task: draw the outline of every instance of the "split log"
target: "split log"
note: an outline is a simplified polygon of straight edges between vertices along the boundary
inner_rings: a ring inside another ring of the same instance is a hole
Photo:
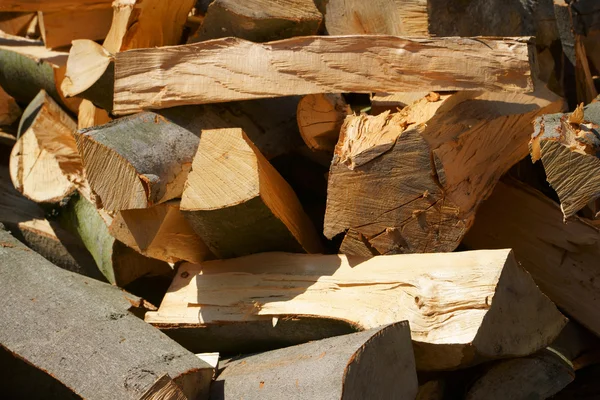
[[[482,206],[478,212],[475,223],[465,238],[463,243],[469,248],[497,248],[510,247],[514,249],[517,258],[526,270],[531,273],[534,279],[544,293],[571,317],[596,334],[600,336],[600,319],[597,312],[600,306],[600,299],[597,295],[600,289],[600,272],[597,267],[597,261],[600,254],[600,234],[599,230],[578,217],[573,217],[568,224],[563,224],[561,211],[558,205],[538,192],[512,180],[510,183],[500,183],[492,195]]]
[[[438,379],[426,382],[420,386],[415,400],[444,400],[445,385],[445,381]]]
[[[429,92],[406,92],[402,93],[374,93],[371,97],[372,114],[377,114],[387,110],[394,110],[397,108],[403,108],[408,106],[423,98],[429,94]]]
[[[187,42],[189,43],[232,36],[255,42],[264,42],[289,38],[297,36],[308,36],[317,34],[322,17],[312,0],[248,0],[241,3],[234,0],[215,0],[209,6],[198,35]]]
[[[37,15],[33,12],[0,12],[0,31],[10,35],[21,36],[26,36],[30,25],[32,21]],[[2,7],[0,4],[0,8]]]
[[[124,210],[117,213],[109,227],[109,231],[112,236],[145,256],[173,263],[183,260],[198,263],[212,256],[209,249],[191,227],[180,210],[180,200],[174,200],[145,209]]]
[[[5,232],[0,232],[0,252],[3,262],[0,268],[0,279],[3,295],[0,301],[0,318],[11,323],[0,326],[0,348],[5,357],[22,368],[7,368],[3,373],[3,395],[12,398],[38,398],[45,394],[32,378],[37,374],[45,376],[46,381],[51,380],[62,395],[57,398],[119,399],[138,399],[162,374],[168,374],[189,398],[207,398],[213,368],[128,311],[134,307],[140,307],[143,301],[117,288],[56,267],[21,244]]]
[[[211,400],[248,398],[274,399],[385,399],[389,398],[414,399],[417,393],[418,385],[408,323],[405,321],[358,333],[320,340],[300,345],[249,356],[241,357],[229,362],[224,370],[213,384],[211,390]]]
[[[596,201],[600,196],[600,160],[595,154],[600,148],[600,101],[584,107],[579,106],[573,114],[557,114],[545,115],[537,118],[534,125],[535,130],[529,146],[533,163],[541,159],[549,183],[556,192],[560,200],[562,210],[565,218],[571,218],[588,204]]]
[[[113,0],[81,0],[74,3],[74,2],[67,0],[46,0],[42,2],[38,0],[3,0],[2,4],[0,4],[0,11],[23,12],[30,12],[41,11],[46,12],[63,11],[69,9],[78,9],[85,8],[89,9],[96,8],[105,8],[109,7]]]
[[[109,123],[112,119],[108,113],[103,109],[95,107],[91,101],[84,99],[81,103],[79,107],[77,124],[78,129],[83,129],[90,128],[94,126],[103,125]]]
[[[296,123],[295,112],[298,102],[297,98],[276,99],[270,99],[238,103],[185,107],[163,110],[160,114],[148,112],[117,120],[107,125],[82,130],[78,138],[78,145],[90,184],[102,201],[103,206],[108,210],[121,210],[143,208],[181,197],[186,179],[198,146],[200,132],[207,129],[230,128],[241,127],[268,159],[289,151],[301,141]],[[256,119],[255,115],[269,115],[273,118]],[[115,179],[120,183],[116,188]]]
[[[259,343],[262,348],[281,343],[281,338],[292,325],[294,333],[286,345],[329,336],[327,330],[328,322],[344,321],[360,331],[407,319],[410,323],[417,367],[421,370],[451,369],[470,365],[488,359],[528,355],[549,345],[560,332],[566,321],[553,304],[539,290],[529,275],[516,262],[510,250],[440,254],[427,254],[380,256],[368,259],[341,255],[311,255],[276,253],[265,253],[228,260],[210,261],[199,264],[183,263],[158,311],[146,314],[145,321],[163,329],[172,337],[186,338],[190,346],[199,347],[208,343],[217,351],[220,346],[232,352],[243,350],[241,338],[246,346]],[[323,318],[320,329],[306,331],[284,321],[309,317]],[[260,329],[257,325],[261,322],[270,328]]]
[[[466,400],[524,399],[547,399],[560,391],[575,379],[575,373],[571,364],[559,354],[551,350],[544,350],[536,354],[526,357],[502,361],[492,367],[487,371],[475,382],[465,397]]]
[[[0,125],[11,125],[21,117],[22,111],[18,105],[13,97],[6,93],[0,85]]]
[[[499,178],[528,153],[527,144],[532,131],[531,120],[537,116],[552,110],[563,110],[563,100],[545,88],[539,88],[534,95],[464,92],[427,96],[397,113],[386,112],[376,116],[349,116],[345,121],[330,169],[324,231],[327,238],[346,233],[349,237],[340,251],[347,254],[386,254],[451,251],[455,249],[472,223],[479,204],[490,195]],[[363,250],[357,253],[356,246]]]
[[[281,251],[319,253],[323,250],[318,234],[291,187],[265,158],[240,128],[204,130],[182,195],[181,208],[191,225],[213,253],[221,259],[267,251]]]
[[[46,47],[51,48],[70,46],[72,41],[76,39],[82,39],[99,40],[104,39],[109,31],[111,24],[113,12],[108,3],[106,8],[90,9],[85,8],[79,9],[65,10],[53,12],[38,12],[38,18],[42,38]]]
[[[449,38],[413,39],[390,36],[360,36],[320,36],[295,38],[261,44],[254,43],[235,38],[227,38],[171,48],[139,49],[115,54],[114,113],[118,115],[132,113],[149,108],[164,108],[187,104],[198,104],[303,94],[353,92],[359,93],[415,91],[427,86],[431,90],[478,90],[525,92],[533,90],[532,75],[536,74],[532,56],[534,48],[527,38],[505,39],[501,40]]]
[[[79,188],[85,189],[87,185],[81,159],[78,153],[74,135],[76,131],[76,124],[46,92],[42,90],[34,99],[25,110],[19,129],[19,138],[13,148],[10,159],[10,173],[12,182],[16,189],[26,197],[37,202],[46,203],[57,203],[72,194]]]
[[[340,94],[314,94],[304,96],[298,105],[297,114],[297,118],[300,134],[306,145],[313,151],[321,151],[332,153],[338,140],[341,127],[346,116],[351,113],[351,109]]]

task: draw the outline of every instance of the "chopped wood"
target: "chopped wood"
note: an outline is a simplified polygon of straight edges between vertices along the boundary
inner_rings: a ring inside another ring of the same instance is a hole
[[[223,129],[204,130],[182,195],[181,208],[193,228],[217,257],[227,258],[267,251],[281,251],[319,253],[323,250],[319,237],[312,223],[304,211],[294,191],[262,154],[239,127]]]
[[[510,247],[514,249],[517,259],[532,276],[543,292],[571,317],[596,334],[600,336],[600,321],[596,312],[600,306],[600,299],[597,294],[600,289],[600,272],[597,267],[597,262],[600,252],[599,230],[576,216],[571,219],[568,224],[563,224],[561,211],[558,205],[538,192],[512,180],[510,183],[500,183],[492,195],[482,206],[478,212],[473,226],[464,239],[464,243],[469,249]]]
[[[111,6],[101,9],[85,9],[67,10],[52,12],[38,12],[38,19],[42,38],[46,47],[51,48],[70,46],[72,41],[76,39],[82,39],[99,40],[104,39],[109,31],[111,25],[113,12]]]
[[[534,123],[535,130],[530,143],[530,150],[533,163],[541,159],[549,183],[556,192],[560,200],[562,210],[565,218],[571,218],[588,204],[600,198],[600,159],[595,155],[600,147],[600,102],[590,104],[584,108],[581,104],[572,114],[554,114],[539,116]]]
[[[597,364],[577,372],[576,379],[562,391],[555,395],[551,400],[570,400],[577,399],[593,400],[600,397],[600,382],[598,379],[598,375],[600,372],[600,364]]]
[[[434,370],[464,367],[488,359],[528,355],[550,345],[567,321],[539,290],[529,275],[517,263],[510,250],[457,253],[381,256],[368,259],[341,255],[311,255],[276,253],[265,253],[228,260],[211,261],[198,264],[183,263],[158,311],[146,313],[145,321],[164,329],[173,337],[173,329],[180,328],[195,339],[195,346],[201,346],[205,337],[218,332],[220,340],[206,339],[214,347],[235,345],[226,341],[228,328],[236,331],[235,337],[244,337],[244,343],[235,343],[238,351],[254,342],[277,343],[278,329],[260,329],[249,323],[262,321],[270,326],[272,319],[315,317],[333,321],[345,321],[360,331],[407,319],[410,323],[417,367],[422,370]],[[311,332],[313,339],[327,336],[326,329]]]
[[[344,123],[329,174],[327,205],[323,233],[329,238],[348,232],[349,236],[360,237],[363,245],[360,254],[353,251],[358,242],[348,239],[341,250],[346,253],[365,255],[365,249],[376,254],[451,251],[456,248],[472,223],[479,204],[489,196],[499,178],[528,153],[527,144],[532,131],[531,120],[537,116],[552,110],[563,110],[563,100],[545,88],[539,88],[534,95],[508,93],[462,92],[425,97],[397,113],[386,112],[376,116],[361,115],[348,117]]]
[[[198,263],[212,256],[209,249],[191,227],[180,210],[180,200],[174,200],[145,209],[124,210],[117,213],[109,227],[109,231],[112,236],[145,256],[173,263],[183,260]]]
[[[194,37],[188,43],[233,36],[255,42],[266,42],[274,40],[285,39],[297,36],[308,36],[317,34],[322,17],[312,0],[248,0],[241,2],[234,0],[215,0],[209,6],[201,27],[199,33]]]
[[[36,14],[32,12],[0,12],[0,31],[10,35],[22,36],[26,36],[31,22],[36,16]]]
[[[21,244],[5,232],[0,232],[0,253],[4,261],[0,269],[3,296],[0,300],[1,319],[12,323],[0,326],[0,344],[14,361],[21,360],[26,362],[29,370],[36,369],[53,378],[69,396],[93,399],[139,399],[158,377],[167,373],[189,398],[207,398],[208,391],[213,369],[194,355],[133,315],[129,311],[140,299],[117,288],[56,267]],[[14,375],[13,369],[5,369],[3,379],[3,396],[20,398],[37,386],[35,380],[23,382],[22,375]],[[26,387],[19,387],[19,383],[24,383]]]
[[[18,105],[13,97],[6,93],[0,85],[0,125],[10,125],[19,119],[22,113],[21,109]]]
[[[571,363],[574,370],[576,371],[589,365],[587,361],[591,358],[590,356],[596,356],[593,363],[598,363],[600,351],[600,339],[595,335],[574,321],[570,321],[563,329],[558,337],[549,348],[559,353]]]
[[[65,0],[46,0],[42,1],[36,0],[3,0],[2,4],[0,4],[0,12],[9,11],[30,12],[41,11],[46,12],[63,11],[69,9],[79,9],[83,8],[90,9],[101,8],[99,9],[110,7],[112,0],[80,0],[76,2]]]
[[[70,117],[43,89],[34,99],[25,110],[19,129],[19,138],[13,148],[10,159],[10,171],[11,179],[16,189],[26,197],[37,202],[46,203],[57,203],[70,195],[80,188],[87,186],[82,162],[78,152],[75,140],[76,124]]]
[[[237,399],[242,398],[279,399],[315,399],[319,398],[336,399],[382,399],[386,398],[415,399],[418,387],[414,357],[410,340],[410,329],[406,320],[382,327],[362,332],[325,339],[295,346],[240,358],[230,361],[211,387],[211,399]]]
[[[535,64],[532,57],[534,49],[528,38],[498,39],[479,39],[447,38],[413,39],[391,36],[321,36],[294,38],[263,44],[252,43],[238,38],[224,38],[184,46],[133,50],[115,54],[115,87],[113,112],[118,115],[131,113],[150,108],[164,108],[187,104],[197,104],[305,94],[351,92],[364,93],[421,90],[423,86],[433,90],[480,90],[522,92],[532,92]]]
[[[174,400],[188,400],[180,387],[166,374],[158,378],[155,382],[150,389],[148,389],[144,395],[140,397],[140,400],[161,400],[165,399]]]
[[[108,113],[103,109],[95,107],[91,101],[84,99],[80,104],[79,108],[78,117],[78,129],[84,129],[99,125],[103,125],[108,123],[113,120]]]
[[[323,151],[332,153],[338,140],[341,127],[347,115],[351,113],[351,109],[344,99],[340,94],[311,94],[303,97],[298,105],[297,114],[298,125],[301,136],[307,146],[314,151]]]
[[[444,400],[445,382],[442,380],[437,380],[433,380],[426,382],[420,386],[415,400]]]
[[[385,110],[386,109],[394,110],[396,108],[403,108],[414,103],[428,95],[430,92],[406,92],[402,93],[374,93],[371,97],[371,106],[377,111],[381,109]]]

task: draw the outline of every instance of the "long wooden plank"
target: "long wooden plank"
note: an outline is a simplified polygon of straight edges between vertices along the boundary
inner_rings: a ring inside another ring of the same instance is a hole
[[[166,108],[178,105],[210,103],[304,94],[352,92],[360,93],[435,90],[476,90],[529,92],[533,90],[532,78],[536,69],[532,55],[535,49],[527,37],[512,38],[499,40],[490,39],[442,38],[420,39],[391,36],[317,36],[301,37],[260,44],[236,38],[217,39],[190,45],[134,50],[115,54],[114,114],[127,114],[150,108]]]

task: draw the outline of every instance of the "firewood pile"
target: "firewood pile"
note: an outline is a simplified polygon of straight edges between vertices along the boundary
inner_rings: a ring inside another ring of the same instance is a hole
[[[593,0],[169,0],[0,0],[0,379],[0,397],[10,399],[469,399],[599,399],[600,392],[600,2]]]

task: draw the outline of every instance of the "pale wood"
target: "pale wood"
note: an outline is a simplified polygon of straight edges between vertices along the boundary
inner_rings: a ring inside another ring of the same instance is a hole
[[[140,400],[189,400],[178,385],[166,374],[156,380],[156,381],[140,398]]]
[[[7,34],[21,36],[26,36],[31,22],[34,18],[36,14],[32,12],[2,12],[0,15],[0,31],[1,31]]]
[[[596,102],[582,108],[581,106],[572,114],[552,114],[539,117],[535,120],[535,131],[530,144],[530,149],[533,163],[541,159],[546,174],[547,180],[556,192],[560,200],[562,210],[565,218],[571,218],[588,204],[600,198],[600,159],[595,155],[600,146],[600,103]]]
[[[78,129],[84,129],[99,125],[103,125],[108,123],[113,120],[106,111],[102,109],[95,107],[91,101],[84,99],[81,103],[79,107],[78,118],[77,122],[78,124]]]
[[[31,12],[40,11],[48,12],[61,11],[69,9],[79,9],[83,8],[92,9],[100,8],[101,9],[110,7],[112,0],[79,0],[75,2],[68,0],[46,0],[42,1],[38,0],[4,0],[0,5],[0,12],[9,11]]]
[[[351,109],[340,94],[314,94],[304,96],[298,105],[297,114],[298,125],[302,138],[307,146],[314,151],[323,151],[332,153],[338,140],[341,127],[346,116],[351,113]]]
[[[204,130],[182,195],[181,208],[194,229],[218,258],[228,258],[265,251],[287,251],[319,253],[322,249],[318,234],[291,187],[260,152],[240,128]]]
[[[74,136],[76,129],[76,124],[46,92],[42,90],[29,105],[25,110],[23,119],[19,129],[19,138],[12,150],[10,158],[10,169],[11,179],[16,189],[26,197],[37,202],[46,203],[57,203],[79,189],[85,190],[87,184],[82,162],[78,152]]]
[[[600,298],[596,295],[600,289],[600,273],[597,267],[597,261],[600,253],[599,230],[578,217],[573,217],[568,224],[564,224],[562,214],[558,205],[540,193],[521,184],[512,181],[508,183],[500,183],[493,194],[480,208],[474,225],[464,239],[464,244],[469,248],[495,248],[512,247],[519,261],[532,276],[543,292],[571,317],[598,335],[600,331],[600,322],[597,311],[600,306]]]
[[[188,43],[233,36],[255,42],[264,42],[300,36],[316,35],[323,17],[315,6],[313,0],[248,0],[241,2],[234,0],[215,0],[209,6],[198,34],[191,38]]]
[[[0,280],[3,295],[0,299],[0,319],[12,322],[0,326],[0,346],[12,362],[25,361],[25,371],[39,370],[37,374],[52,377],[65,395],[55,398],[120,399],[139,399],[158,377],[168,373],[188,398],[207,399],[213,368],[179,345],[129,312],[132,308],[143,308],[143,300],[109,285],[56,267],[20,243],[3,230],[0,234],[0,255],[3,261],[0,271]],[[19,374],[18,370],[3,362],[3,394],[8,398],[38,398],[40,388],[35,380],[27,380],[28,374]]]
[[[129,210],[124,210],[117,213],[109,227],[109,231],[112,236],[145,256],[173,263],[183,260],[197,263],[209,258],[211,254],[209,249],[191,227],[180,210],[180,200],[173,200],[147,209]]]
[[[258,338],[248,322],[261,320],[270,324],[273,317],[283,320],[287,318],[317,317],[345,321],[358,329],[368,329],[406,319],[410,322],[417,368],[427,370],[463,367],[486,359],[528,355],[549,345],[559,333],[566,321],[549,299],[541,293],[529,275],[517,263],[510,250],[440,254],[418,254],[374,257],[370,259],[340,255],[311,255],[276,253],[258,254],[235,259],[182,265],[158,311],[146,313],[145,321],[168,330],[178,326],[184,329],[197,328],[197,340],[211,332],[210,326],[235,326],[247,343],[258,340],[268,340],[262,332]],[[275,335],[278,330],[272,329],[268,335]]]
[[[537,115],[564,109],[564,100],[542,86],[532,95],[505,93],[460,92],[452,94],[428,95],[397,113],[386,112],[375,116],[360,115],[347,117],[342,130],[329,173],[327,205],[323,232],[328,239],[348,231],[351,236],[360,236],[365,247],[375,254],[450,251],[455,249],[472,223],[479,204],[489,196],[499,178],[528,153],[527,144],[533,130],[531,122]],[[350,238],[341,250],[350,254],[362,254],[349,247]]]
[[[394,107],[403,108],[416,102],[429,94],[429,92],[404,92],[402,93],[374,93],[371,97],[371,103],[373,108],[390,108]]]
[[[18,105],[13,97],[6,93],[0,85],[0,125],[10,125],[19,119],[22,113],[21,109]]]
[[[315,399],[414,399],[417,392],[418,385],[408,323],[404,321],[363,332],[329,338],[300,345],[235,359],[229,362],[223,372],[218,376],[211,389],[211,399],[218,400],[223,399],[256,398],[267,400],[278,400],[283,398],[292,400]]]
[[[526,92],[534,90],[532,80],[536,67],[532,56],[534,49],[526,37],[501,40],[448,38],[414,39],[391,36],[359,36],[323,36],[295,38],[261,44],[254,43],[235,38],[227,38],[170,48],[142,49],[119,53],[115,57],[115,88],[113,113],[126,114],[149,108],[163,108],[186,104],[197,104],[305,94],[352,92],[362,93],[421,90],[426,87],[430,90],[479,90]]]
[[[104,39],[109,31],[111,25],[113,12],[109,5],[107,8],[91,9],[81,9],[67,10],[52,12],[46,12],[38,11],[38,18],[42,38],[46,47],[51,48],[70,46],[72,41],[76,39],[82,39],[99,40]]]

